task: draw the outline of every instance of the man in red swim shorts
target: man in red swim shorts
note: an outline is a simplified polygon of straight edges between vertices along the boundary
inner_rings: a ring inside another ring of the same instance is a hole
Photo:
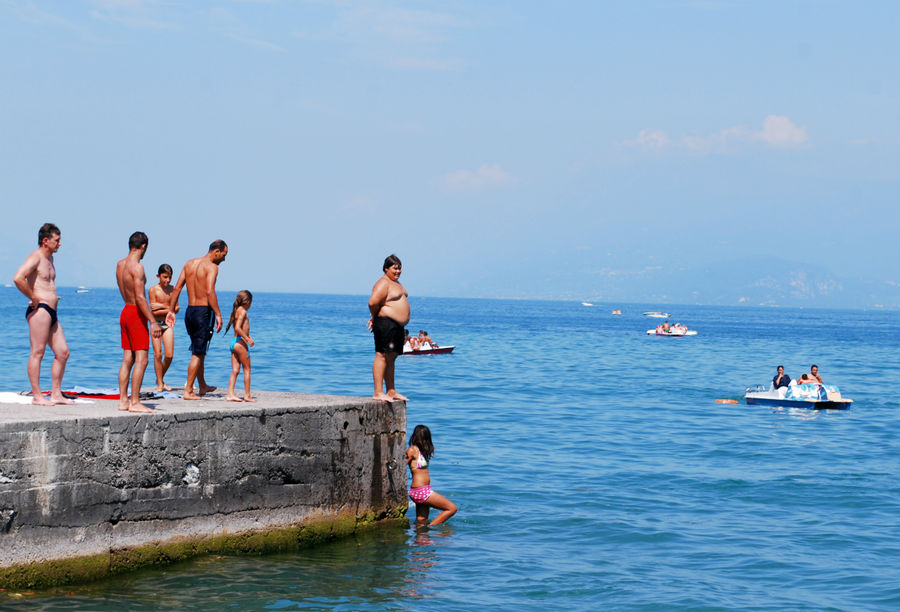
[[[161,329],[153,316],[145,294],[146,275],[141,261],[148,247],[148,238],[144,232],[134,232],[129,239],[129,255],[117,263],[116,276],[119,289],[125,304],[120,315],[121,338],[123,353],[123,360],[119,373],[120,404],[118,410],[145,413],[155,411],[140,402],[141,385],[148,362],[149,340],[150,334],[157,337],[161,336]],[[129,376],[131,380],[132,392],[129,398],[128,391]],[[147,329],[148,320],[150,324],[150,333]]]

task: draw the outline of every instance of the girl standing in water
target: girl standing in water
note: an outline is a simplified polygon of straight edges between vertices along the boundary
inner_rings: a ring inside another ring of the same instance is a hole
[[[409,441],[409,447],[406,452],[406,458],[411,474],[411,485],[409,491],[409,497],[416,503],[416,526],[432,526],[445,522],[457,512],[457,506],[446,498],[431,489],[428,464],[434,452],[430,430],[426,425],[416,425]],[[428,523],[429,512],[432,507],[441,511],[434,520]]]
[[[249,333],[249,318],[247,313],[252,303],[252,294],[246,290],[241,290],[236,296],[233,304],[233,308],[225,333],[233,324],[234,330],[234,337],[231,343],[232,371],[229,381],[228,393],[226,399],[230,401],[243,401],[252,402],[256,401],[251,395],[250,391],[251,371],[249,348],[255,344]],[[243,367],[244,391],[243,400],[235,395],[235,385],[240,368]]]

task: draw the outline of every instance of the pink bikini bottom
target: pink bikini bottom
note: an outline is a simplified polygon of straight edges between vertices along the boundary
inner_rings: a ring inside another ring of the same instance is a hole
[[[424,503],[433,492],[432,488],[428,485],[420,487],[410,488],[408,492],[409,496],[415,503],[419,504]]]

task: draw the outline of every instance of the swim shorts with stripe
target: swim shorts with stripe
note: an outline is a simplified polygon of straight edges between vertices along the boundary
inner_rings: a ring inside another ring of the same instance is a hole
[[[135,304],[126,304],[123,308],[120,314],[121,344],[123,350],[134,351],[149,350],[149,340],[148,321]]]

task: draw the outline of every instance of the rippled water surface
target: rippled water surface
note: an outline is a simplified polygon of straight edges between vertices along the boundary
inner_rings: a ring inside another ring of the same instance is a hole
[[[897,400],[900,364],[900,312],[667,306],[674,318],[700,331],[692,338],[655,338],[644,333],[658,322],[640,315],[661,305],[584,305],[580,303],[413,298],[412,330],[427,329],[438,342],[458,346],[453,355],[400,358],[397,389],[410,396],[407,428],[425,422],[434,434],[433,486],[461,507],[445,528],[418,533],[411,529],[387,529],[288,555],[209,558],[50,593],[0,595],[0,607],[13,609],[120,610],[472,609],[486,605],[502,608],[678,610],[710,609],[893,610],[900,607],[900,502]],[[372,350],[365,296],[258,294],[250,311],[253,336],[253,385],[264,389],[370,395]],[[59,312],[73,352],[65,384],[114,387],[119,362],[117,294],[105,289],[81,295],[67,289]],[[788,410],[714,403],[717,398],[740,398],[747,384],[768,383],[779,363],[796,378],[813,363],[855,403],[849,411]],[[27,346],[23,299],[11,288],[0,290],[6,337],[0,360],[0,389],[24,389]],[[211,384],[226,384],[230,366],[225,337],[215,340],[206,367]],[[189,351],[180,320],[171,383],[182,384]]]

